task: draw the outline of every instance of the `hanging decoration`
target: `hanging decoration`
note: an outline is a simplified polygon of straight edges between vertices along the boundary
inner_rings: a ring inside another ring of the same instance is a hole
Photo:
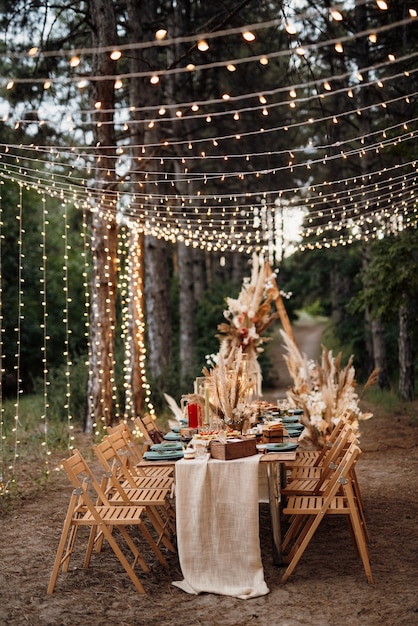
[[[277,287],[274,279],[275,275],[271,271],[268,264],[260,261],[257,255],[253,255],[252,264],[252,273],[250,278],[245,278],[237,299],[226,298],[227,309],[223,312],[226,321],[218,325],[220,345],[219,356],[229,362],[239,348],[246,357],[247,374],[256,376],[256,384],[257,392],[261,395],[262,376],[258,358],[260,354],[264,349],[264,344],[272,339],[265,335],[267,329],[281,316],[274,306],[277,295]]]

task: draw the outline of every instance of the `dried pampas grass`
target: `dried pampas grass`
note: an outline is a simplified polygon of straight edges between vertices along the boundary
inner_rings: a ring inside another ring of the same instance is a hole
[[[290,407],[299,408],[304,412],[301,420],[305,427],[300,440],[305,447],[318,448],[322,446],[336,424],[341,420],[348,421],[352,425],[354,432],[358,430],[358,421],[372,418],[372,413],[362,413],[359,406],[360,399],[355,390],[357,386],[352,355],[344,367],[341,363],[341,352],[335,358],[331,351],[322,345],[322,352],[320,361],[315,361],[302,354],[292,339],[282,330],[280,330],[286,350],[284,357],[288,370],[293,380],[293,385],[287,392],[287,401]],[[363,391],[369,387],[377,381],[378,371],[374,369],[365,385]]]

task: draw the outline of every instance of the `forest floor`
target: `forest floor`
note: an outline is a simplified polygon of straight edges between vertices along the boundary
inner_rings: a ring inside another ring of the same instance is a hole
[[[170,568],[164,569],[147,554],[147,562],[152,564],[151,573],[141,575],[147,595],[138,594],[120,564],[106,546],[101,554],[95,554],[87,571],[82,568],[83,541],[77,542],[80,547],[68,573],[60,573],[54,593],[48,596],[46,591],[71,490],[64,476],[58,472],[46,488],[28,494],[18,505],[1,513],[0,564],[0,623],[12,626],[71,626],[113,624],[120,626],[178,626],[182,625],[221,626],[408,626],[418,623],[418,529],[418,448],[417,403],[408,403],[396,415],[369,405],[363,408],[374,412],[373,418],[361,424],[361,447],[363,451],[357,467],[371,540],[369,545],[374,584],[368,585],[361,561],[356,556],[346,522],[338,518],[325,518],[291,577],[285,585],[280,583],[281,568],[272,564],[270,523],[267,505],[260,505],[260,537],[265,579],[270,591],[267,596],[246,600],[211,594],[188,595],[171,584],[182,578],[176,554],[166,553]],[[309,325],[295,327],[297,343],[305,353],[317,356],[322,327]],[[280,386],[268,394],[273,398],[283,396],[283,387],[286,383],[285,369],[277,352]],[[88,455],[89,445],[82,433],[78,433],[76,445]]]

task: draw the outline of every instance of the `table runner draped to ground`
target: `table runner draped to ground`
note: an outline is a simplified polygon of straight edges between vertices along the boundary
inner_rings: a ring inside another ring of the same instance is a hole
[[[178,550],[181,569],[185,580],[172,582],[187,593],[196,594],[207,592],[245,599],[265,595],[270,592],[265,582],[261,558],[259,531],[259,481],[258,477],[259,455],[254,455],[246,458],[224,461],[212,459],[200,460],[182,460],[176,464],[176,517]]]

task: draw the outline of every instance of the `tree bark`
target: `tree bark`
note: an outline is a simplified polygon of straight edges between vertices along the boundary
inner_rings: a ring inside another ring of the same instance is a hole
[[[171,362],[171,348],[172,338],[170,316],[169,270],[168,272],[169,261],[167,251],[167,244],[163,241],[153,237],[145,237],[145,246],[146,259],[145,270],[145,292],[147,333],[148,341],[147,360],[149,368],[153,376],[160,377]]]
[[[408,297],[404,296],[403,301],[399,308],[399,330],[398,347],[399,369],[399,394],[402,400],[411,401],[414,399],[414,363],[410,330],[410,303]]]
[[[114,80],[99,80],[92,83],[91,97],[94,114],[93,125],[97,152],[101,156],[97,159],[96,184],[102,191],[100,206],[96,207],[92,217],[92,237],[91,241],[93,265],[91,291],[90,343],[88,394],[88,411],[85,423],[85,432],[92,432],[93,427],[111,425],[113,417],[114,373],[114,349],[116,318],[117,272],[117,226],[112,192],[116,187],[115,158],[115,133],[113,121],[114,99]],[[92,25],[93,49],[117,44],[116,22],[112,0],[90,0],[90,18]],[[110,59],[109,54],[97,52],[93,56],[93,75],[108,76],[115,73],[114,61]]]
[[[125,373],[126,381],[125,415],[132,417],[141,414],[144,408],[145,395],[143,383],[145,374],[144,369],[145,365],[142,360],[145,341],[145,330],[144,265],[144,237],[139,225],[136,229],[131,225],[128,266],[129,270],[129,299],[130,321],[128,333],[129,351],[129,371]],[[131,157],[130,170],[131,192],[133,197],[143,182],[144,176],[141,165],[137,158],[138,154],[138,147],[144,143],[144,134],[142,120],[142,114],[138,109],[141,105],[144,97],[145,89],[144,79],[137,76],[132,76],[129,81],[129,102],[133,123],[130,128]],[[142,26],[143,8],[136,0],[127,0],[127,40],[132,43],[138,42],[144,39]],[[141,51],[134,49],[130,51],[129,62],[129,68],[132,75],[144,70],[144,60]]]
[[[365,327],[366,345],[370,352],[369,357],[373,366],[370,369],[378,368],[378,385],[380,389],[385,389],[390,388],[390,384],[387,367],[387,357],[383,322],[380,317],[375,318],[370,307],[366,302],[365,313]],[[370,261],[370,247],[364,244],[362,254],[363,269],[365,270],[366,280],[364,287],[367,292],[367,268]]]
[[[144,234],[137,240],[138,250],[131,252],[137,255],[137,261],[141,263],[143,282],[141,312],[145,315],[147,343],[147,367],[152,376],[158,377],[170,363],[172,336],[170,314],[170,284],[168,246],[163,240]],[[139,192],[141,197],[149,192],[151,198],[155,191],[155,186],[147,181],[146,173],[147,167],[157,170],[156,162],[147,163],[147,153],[141,154],[142,159],[138,160],[140,146],[150,144],[158,145],[160,137],[157,124],[155,129],[144,128],[144,124],[139,122],[146,116],[158,100],[160,96],[158,87],[151,87],[146,79],[139,77],[130,78],[129,91],[132,118],[134,122],[130,130],[132,164],[131,177],[133,196]],[[151,31],[146,31],[146,24],[154,24],[161,3],[150,0],[146,3],[141,3],[136,0],[128,0],[127,5],[128,21],[127,25],[128,39],[132,42],[142,41],[151,35]],[[144,405],[145,393],[143,387],[143,375],[138,365],[141,358],[141,341],[132,337],[132,361],[131,382],[135,413],[141,412]],[[148,70],[155,62],[152,57],[157,51],[151,47],[149,51],[139,50],[131,50],[130,67],[132,74]],[[141,322],[137,319],[136,324]]]

